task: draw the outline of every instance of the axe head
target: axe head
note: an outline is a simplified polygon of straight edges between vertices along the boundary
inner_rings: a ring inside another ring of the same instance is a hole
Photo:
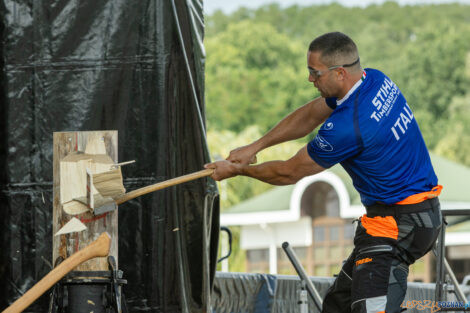
[[[96,215],[100,215],[106,213],[111,212],[117,209],[118,207],[115,201],[114,200],[103,204],[99,206],[95,206],[95,207],[93,210],[93,214]]]
[[[90,207],[87,197],[74,198],[73,200],[79,201],[80,202],[88,206],[89,210],[95,215],[100,215],[109,212],[113,211],[118,208],[118,206],[113,198],[109,197],[105,197],[101,196],[98,192],[98,194],[93,195],[92,200],[93,198],[92,202],[94,203],[94,207]]]

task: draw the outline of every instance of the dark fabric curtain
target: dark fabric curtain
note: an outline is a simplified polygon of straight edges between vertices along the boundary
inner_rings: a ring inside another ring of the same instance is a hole
[[[202,165],[209,160],[204,128],[204,65],[202,0],[98,0],[90,1],[68,0],[0,0],[0,116],[1,120],[0,133],[0,278],[0,310],[4,309],[51,270],[52,256],[52,133],[58,131],[119,130],[119,161],[136,159],[137,163],[123,168],[125,187],[130,190],[202,169]],[[210,293],[215,271],[219,225],[219,207],[215,183],[209,179],[202,179],[137,198],[119,207],[119,266],[129,283],[123,289],[130,312],[209,312]],[[47,293],[28,308],[26,312],[47,312],[48,297]]]

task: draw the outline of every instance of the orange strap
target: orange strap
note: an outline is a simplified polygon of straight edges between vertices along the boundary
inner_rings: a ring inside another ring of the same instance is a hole
[[[434,187],[433,187],[431,191],[425,192],[420,193],[412,195],[399,202],[395,204],[401,205],[414,204],[419,203],[428,199],[434,198],[440,195],[441,191],[444,187],[442,185],[438,185]]]
[[[367,234],[376,237],[384,237],[391,238],[396,240],[398,237],[398,227],[395,219],[391,216],[387,216],[383,217],[379,216],[373,217],[369,217],[365,214],[361,217],[360,221],[362,225],[366,230]]]

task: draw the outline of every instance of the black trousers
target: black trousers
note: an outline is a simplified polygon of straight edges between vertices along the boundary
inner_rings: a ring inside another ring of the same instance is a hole
[[[441,228],[442,218],[438,198],[433,198],[416,205],[387,206],[383,205],[367,208],[367,214],[360,218],[357,227],[354,240],[354,250],[344,264],[332,287],[328,291],[323,303],[322,313],[378,313],[382,312],[393,313],[402,312],[400,307],[406,294],[408,269],[411,264],[431,250],[437,238]]]

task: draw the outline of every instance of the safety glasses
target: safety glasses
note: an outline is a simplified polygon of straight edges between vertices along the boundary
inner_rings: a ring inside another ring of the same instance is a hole
[[[328,71],[338,68],[343,67],[349,67],[353,66],[358,63],[359,63],[360,59],[359,57],[357,60],[352,63],[348,64],[341,65],[337,65],[329,67],[326,71],[320,71],[308,66],[309,73],[314,79],[318,79]]]

